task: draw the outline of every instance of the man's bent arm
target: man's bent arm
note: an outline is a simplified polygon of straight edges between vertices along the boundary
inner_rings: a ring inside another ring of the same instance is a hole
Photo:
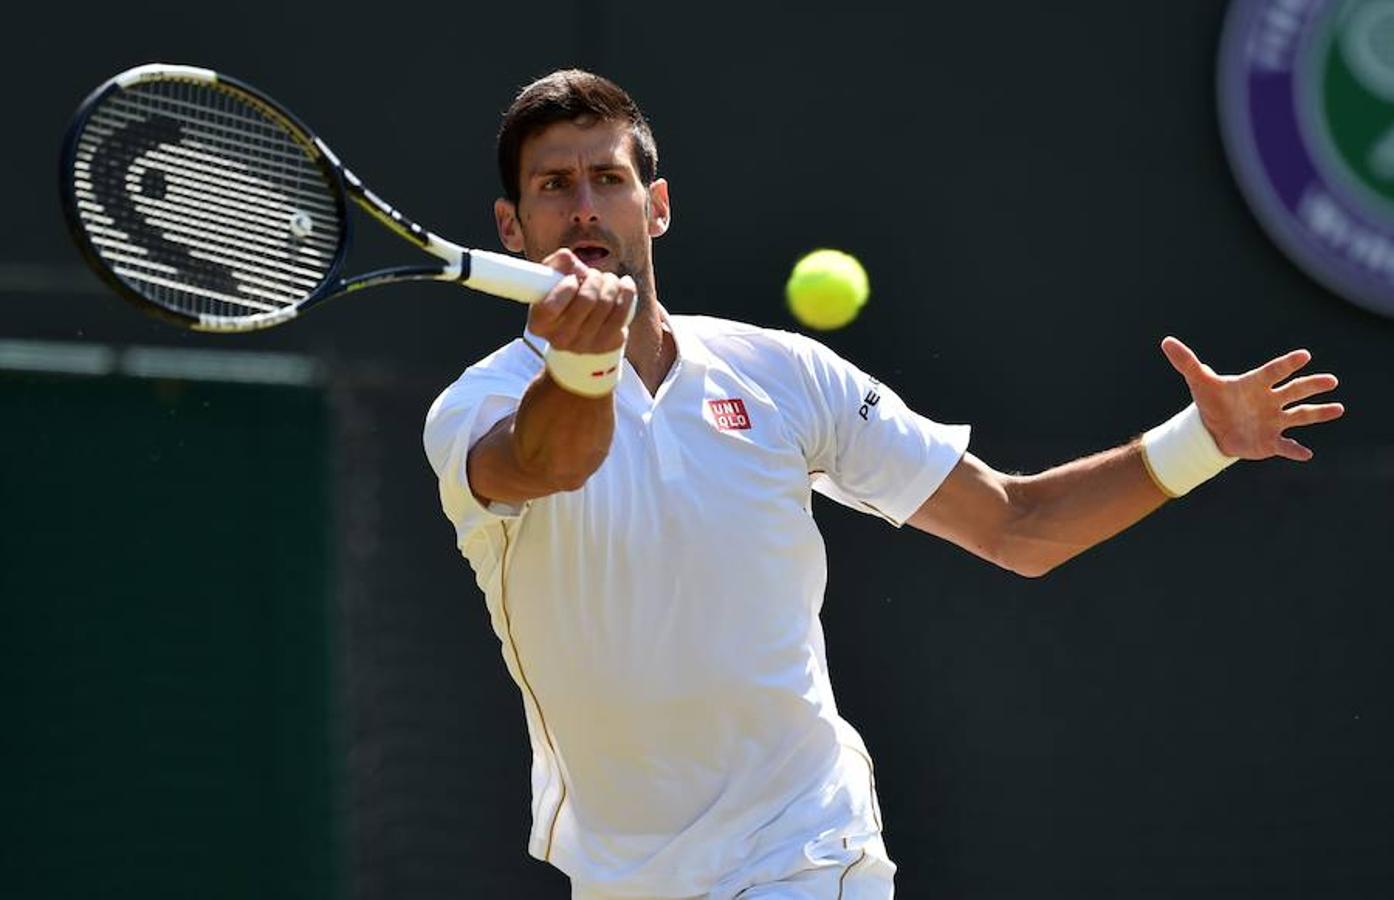
[[[611,447],[615,421],[613,393],[636,300],[636,290],[632,277],[620,277],[584,266],[570,250],[563,248],[542,261],[565,275],[549,294],[529,309],[529,330],[548,341],[546,365],[526,390],[516,411],[499,422],[471,448],[467,460],[468,483],[479,501],[516,504],[554,493],[578,489],[601,466]],[[588,363],[601,367],[590,373]]]
[[[517,410],[497,423],[469,452],[467,466],[470,487],[481,501],[516,504],[561,491],[576,490],[603,463],[611,444],[614,428],[614,395],[591,398],[571,393],[559,386],[544,369],[524,393]]]

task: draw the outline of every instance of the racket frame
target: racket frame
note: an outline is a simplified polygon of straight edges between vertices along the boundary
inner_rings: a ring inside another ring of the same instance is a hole
[[[97,87],[79,106],[65,135],[59,159],[60,196],[69,232],[85,260],[115,292],[145,312],[186,329],[216,332],[239,332],[257,330],[280,324],[331,297],[383,284],[425,280],[453,282],[529,304],[543,297],[562,276],[545,266],[490,251],[469,250],[431,233],[370,190],[307,125],[282,105],[249,84],[210,69],[177,64],[151,63],[122,72]],[[152,81],[183,81],[225,91],[251,105],[281,126],[323,173],[332,187],[340,225],[339,245],[322,281],[302,299],[279,309],[248,316],[220,316],[180,312],[157,303],[130,286],[103,260],[82,222],[73,181],[80,137],[95,110],[114,92]],[[346,278],[340,274],[352,243],[352,225],[347,202],[350,198],[383,226],[443,262],[432,265],[394,266]]]

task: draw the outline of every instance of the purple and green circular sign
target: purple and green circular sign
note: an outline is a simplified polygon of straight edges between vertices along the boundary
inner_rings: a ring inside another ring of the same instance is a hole
[[[1284,252],[1314,278],[1347,299],[1372,311],[1394,318],[1394,0],[1234,0],[1229,11],[1219,53],[1219,96],[1222,131],[1230,162],[1246,198],[1266,230]]]

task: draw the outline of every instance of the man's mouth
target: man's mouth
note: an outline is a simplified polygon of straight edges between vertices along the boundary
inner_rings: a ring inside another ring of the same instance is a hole
[[[569,248],[586,266],[595,266],[611,255],[609,249],[598,244],[578,243]]]

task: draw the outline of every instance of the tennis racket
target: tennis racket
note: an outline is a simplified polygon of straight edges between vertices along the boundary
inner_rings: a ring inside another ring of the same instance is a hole
[[[562,277],[552,269],[503,254],[463,248],[426,230],[373,193],[292,113],[253,87],[205,68],[155,63],[130,69],[101,84],[79,107],[64,139],[60,164],[61,195],[68,226],[85,260],[116,292],[145,311],[188,329],[216,332],[247,332],[284,323],[323,300],[376,285],[423,280],[452,282],[527,304],[542,299]],[[388,268],[350,277],[341,276],[351,237],[348,198],[396,234],[439,259],[440,263]]]

